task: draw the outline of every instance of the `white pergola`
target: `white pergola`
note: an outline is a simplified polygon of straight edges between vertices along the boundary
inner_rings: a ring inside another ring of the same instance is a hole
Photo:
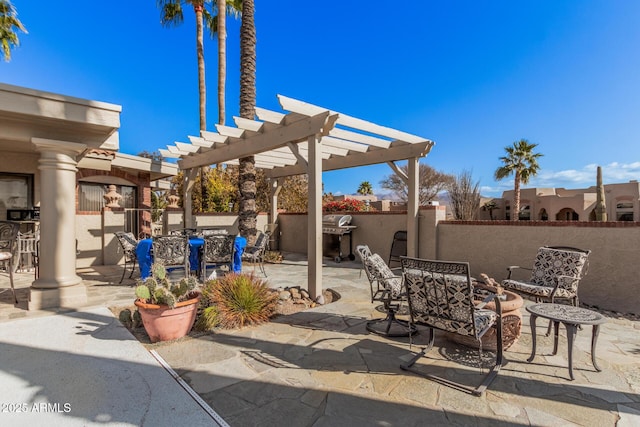
[[[428,154],[434,144],[431,140],[369,122],[321,107],[283,96],[277,95],[284,113],[256,108],[257,121],[234,117],[235,127],[216,125],[217,132],[202,131],[200,137],[188,136],[190,143],[178,142],[159,151],[164,157],[181,159],[177,162],[185,174],[185,193],[189,194],[199,167],[215,164],[238,164],[238,159],[254,155],[256,167],[262,169],[271,181],[271,197],[270,222],[275,222],[277,215],[277,199],[282,177],[307,173],[309,178],[308,225],[308,286],[311,297],[316,299],[322,292],[322,171],[327,171],[382,163],[386,163],[408,184],[409,194],[407,214],[407,252],[409,256],[418,256],[418,160]],[[191,197],[184,197],[185,225],[192,226]],[[408,174],[404,174],[394,163],[399,160],[408,160]]]

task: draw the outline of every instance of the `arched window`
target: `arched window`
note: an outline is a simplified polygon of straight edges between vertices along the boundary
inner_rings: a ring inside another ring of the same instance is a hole
[[[539,220],[546,221],[547,221],[549,217],[547,212],[543,207],[540,211],[538,216]]]
[[[564,209],[560,210],[556,216],[556,220],[561,221],[577,221],[579,220],[579,216],[573,209],[569,208],[562,208]]]

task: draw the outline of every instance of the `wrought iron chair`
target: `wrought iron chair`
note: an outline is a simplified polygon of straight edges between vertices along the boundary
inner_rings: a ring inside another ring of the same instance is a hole
[[[264,256],[270,237],[269,233],[258,232],[258,235],[254,245],[252,246],[247,246],[242,254],[242,260],[245,261],[250,262],[254,264],[254,272],[255,270],[255,264],[258,264],[262,273],[263,273],[266,278],[267,276],[264,266]]]
[[[14,280],[13,276],[14,272],[14,258],[17,252],[17,239],[19,231],[19,224],[7,221],[0,221],[0,263],[5,264],[5,271],[8,271],[12,293],[16,305],[18,302],[14,285]]]
[[[129,276],[130,280],[132,278],[137,262],[136,248],[138,241],[135,237],[133,233],[129,232],[114,232],[115,235],[123,251],[125,263],[122,276],[119,283],[122,283],[124,277],[127,270],[127,265],[130,264],[131,266],[131,272]]]
[[[189,257],[189,241],[188,236],[170,235],[168,236],[156,236],[152,238],[152,255],[154,263],[161,263],[168,269],[182,268],[184,271],[184,276],[188,277],[190,272]]]
[[[235,236],[231,235],[207,235],[203,237],[204,241],[201,256],[201,275],[204,282],[207,278],[207,265],[215,265],[215,271],[217,271],[219,265],[228,265],[228,271],[232,271],[235,246]]]
[[[503,344],[500,299],[495,295],[490,295],[479,305],[474,304],[474,296],[468,262],[435,261],[403,257],[401,261],[410,312],[411,323],[429,327],[429,340],[427,346],[410,361],[401,365],[401,369],[410,371],[429,379],[478,396],[482,394],[496,377],[503,363]],[[431,374],[415,367],[415,363],[423,357],[433,347],[436,329],[476,339],[480,348],[479,361],[482,366],[482,336],[492,328],[496,328],[496,337],[497,351],[495,364],[484,377],[480,385],[473,387]],[[496,303],[496,311],[484,309],[484,305],[492,300]]]
[[[382,258],[377,254],[373,254],[367,245],[357,245],[356,251],[360,257],[370,285],[371,295],[371,302],[377,301],[383,303],[383,307],[387,315],[385,319],[376,319],[368,321],[366,325],[366,330],[383,336],[394,337],[408,336],[417,333],[416,328],[403,321],[396,318],[396,314],[400,309],[402,303],[406,301],[406,295],[404,292],[401,276],[394,275]]]
[[[549,302],[553,303],[559,300],[569,300],[573,306],[579,306],[578,287],[580,281],[588,272],[588,257],[591,250],[584,250],[571,247],[559,246],[546,246],[538,249],[533,268],[526,268],[518,266],[508,266],[508,278],[502,282],[502,287],[539,302]],[[529,281],[512,279],[512,274],[519,269],[531,271],[531,275]]]

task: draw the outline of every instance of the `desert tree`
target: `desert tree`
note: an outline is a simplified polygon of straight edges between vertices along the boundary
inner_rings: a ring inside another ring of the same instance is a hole
[[[472,179],[472,174],[468,171],[463,171],[447,184],[447,190],[453,215],[456,220],[473,220],[477,219],[481,198],[479,190],[479,182],[474,183]]]
[[[436,198],[439,193],[445,190],[447,184],[453,180],[453,176],[437,171],[433,168],[420,162],[419,167],[419,205],[425,205]],[[408,201],[408,186],[401,177],[394,173],[386,177],[380,183],[383,188],[391,191],[399,198],[404,201]],[[408,164],[398,167],[405,175],[408,174]]]

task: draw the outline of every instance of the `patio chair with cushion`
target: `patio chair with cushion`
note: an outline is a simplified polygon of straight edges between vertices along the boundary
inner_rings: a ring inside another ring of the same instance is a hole
[[[482,394],[496,377],[503,363],[503,351],[502,328],[500,301],[497,295],[490,294],[479,306],[474,303],[474,295],[469,270],[469,264],[465,262],[434,261],[414,258],[402,257],[401,261],[410,312],[410,323],[429,327],[429,340],[425,349],[408,362],[401,365],[401,369],[410,371],[429,379],[478,396]],[[480,367],[482,363],[482,344],[481,339],[492,327],[496,329],[497,350],[495,363],[477,387],[470,386],[428,373],[414,366],[433,346],[435,339],[435,329],[472,338],[478,342]],[[495,301],[496,311],[482,308],[491,300]]]
[[[269,233],[264,233],[259,231],[257,238],[253,246],[247,246],[242,254],[242,260],[245,261],[250,262],[254,264],[254,272],[255,270],[255,264],[258,264],[262,273],[267,277],[266,272],[264,268],[264,256],[268,242],[270,237]]]
[[[152,238],[152,255],[154,263],[160,263],[166,267],[168,271],[180,268],[184,269],[184,276],[188,277],[190,272],[189,257],[189,238],[185,235],[168,235],[163,236],[156,236]]]
[[[547,246],[539,248],[532,269],[516,266],[508,267],[508,278],[502,282],[502,287],[539,302],[558,302],[558,300],[570,300],[573,306],[579,306],[578,287],[580,280],[586,275],[588,268],[588,258],[590,251],[571,247],[555,246]],[[516,280],[512,278],[513,273],[519,269],[531,271],[530,280]]]
[[[13,298],[16,304],[18,303],[14,285],[14,280],[13,276],[14,270],[14,258],[17,252],[17,239],[19,231],[19,224],[7,221],[0,221],[0,263],[4,264],[5,268],[9,275],[10,284],[13,295]]]
[[[127,265],[131,265],[131,272],[129,276],[130,280],[132,278],[137,262],[136,248],[138,241],[135,237],[133,233],[129,232],[124,232],[120,231],[114,233],[123,251],[124,257],[124,263],[125,261],[123,272],[121,279],[119,283],[122,283],[127,270]]]
[[[376,319],[368,321],[366,325],[366,330],[383,336],[394,337],[408,336],[416,333],[416,328],[410,325],[405,321],[397,319],[396,316],[403,302],[406,302],[406,295],[403,288],[402,277],[394,274],[382,258],[377,254],[373,254],[367,245],[357,245],[356,251],[360,257],[370,285],[371,295],[371,302],[377,301],[383,303],[383,308],[387,315],[384,319]]]
[[[207,274],[207,265],[215,265],[215,272],[221,264],[228,266],[228,271],[232,271],[234,255],[234,248],[235,236],[231,235],[203,235],[204,243],[201,256],[201,270],[202,280],[205,281],[209,277]]]

